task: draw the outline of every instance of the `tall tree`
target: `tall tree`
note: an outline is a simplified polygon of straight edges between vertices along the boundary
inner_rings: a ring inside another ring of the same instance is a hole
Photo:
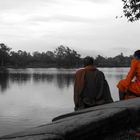
[[[79,65],[80,61],[80,54],[79,54],[74,50],[72,50],[68,47],[66,47],[62,45],[58,47],[57,47],[55,51],[54,52],[57,64],[59,65],[57,66],[64,66],[68,67],[67,66],[69,67],[72,66],[70,67],[74,66]]]
[[[122,0],[124,4],[123,9],[124,9],[123,12],[124,10],[124,14],[127,18],[129,19],[127,20],[132,22],[137,20],[140,19],[140,0]]]
[[[0,65],[3,66],[4,66],[9,55],[9,51],[12,49],[8,47],[3,43],[0,43]]]

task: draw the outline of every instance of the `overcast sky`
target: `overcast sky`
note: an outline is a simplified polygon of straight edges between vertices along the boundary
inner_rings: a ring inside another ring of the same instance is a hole
[[[95,56],[98,54],[109,57],[110,56],[114,56],[120,54],[122,51],[126,56],[131,54],[140,47],[140,21],[132,23],[128,22],[125,17],[121,18],[116,18],[117,15],[119,17],[123,15],[123,5],[122,0],[0,0],[0,42],[4,43],[14,51],[21,50],[25,50],[29,52],[37,51],[41,52],[45,52],[49,50],[53,51],[57,46],[62,45],[67,46],[75,50],[84,56],[89,55]]]

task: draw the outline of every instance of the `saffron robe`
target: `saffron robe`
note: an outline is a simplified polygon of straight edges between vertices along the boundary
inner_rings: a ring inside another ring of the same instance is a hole
[[[88,102],[90,102],[91,106],[99,105],[107,103],[113,102],[110,92],[110,90],[107,82],[103,73],[91,65],[90,66],[86,66],[86,67],[81,69],[77,71],[75,75],[74,88],[74,99],[75,107],[80,108],[81,104],[83,101],[82,99],[88,99]]]
[[[120,91],[124,93],[128,90],[134,93],[139,96],[140,96],[140,60],[135,58],[133,59],[132,59],[130,68],[128,73],[125,79],[120,80],[118,84],[117,83],[117,87],[118,87]]]

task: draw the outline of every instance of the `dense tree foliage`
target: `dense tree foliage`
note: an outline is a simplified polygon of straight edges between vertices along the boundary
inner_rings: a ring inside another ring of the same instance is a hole
[[[124,56],[123,53],[120,54],[114,57],[110,57],[106,58],[108,57],[104,58],[104,57],[99,55],[95,58],[95,62],[96,66],[101,67],[129,67],[130,66],[130,62],[132,58],[132,56],[127,57],[129,56]]]
[[[9,56],[8,58],[9,54],[10,48],[7,47],[4,43],[0,43],[0,65],[1,67],[5,65],[8,60]]]
[[[12,67],[16,68],[23,67],[63,67],[67,68],[74,67],[81,67],[83,58],[81,58],[81,55],[76,52],[77,51],[71,49],[68,47],[62,45],[58,47],[53,51],[40,52],[36,51],[31,54],[30,53],[25,51],[19,50],[17,52],[13,51],[10,51],[10,47],[9,49],[5,44],[1,43],[0,46],[0,62],[1,66]],[[124,56],[123,53],[120,54],[114,57],[104,57],[100,55],[99,55],[96,57],[93,56],[95,60],[95,65],[98,67],[126,67],[130,66],[131,56]]]
[[[80,62],[80,54],[78,54],[75,50],[71,50],[69,47],[65,47],[62,45],[57,48],[56,49],[54,52],[56,60],[57,65],[60,66],[69,66],[69,67],[73,65],[76,66],[78,66]]]
[[[122,0],[124,4],[123,8],[124,10],[124,14],[128,19],[128,20],[132,22],[138,20],[140,17],[140,0]]]
[[[80,54],[79,54],[74,50],[72,50],[68,47],[66,47],[62,45],[58,47],[52,52],[52,51],[43,52],[41,53],[37,51],[33,52],[32,56],[30,53],[29,53],[25,51],[20,50],[16,52],[15,51],[11,51],[9,54],[9,60],[7,64],[8,67],[42,67],[77,67],[81,65],[81,61]]]

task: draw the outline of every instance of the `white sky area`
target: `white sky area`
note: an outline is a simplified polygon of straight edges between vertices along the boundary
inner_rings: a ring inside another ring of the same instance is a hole
[[[140,38],[140,20],[132,23],[127,21],[126,17],[120,18],[116,18],[117,15],[119,17],[123,15],[123,4],[122,0],[0,0],[0,42],[4,43],[14,51],[21,50],[29,52],[40,51],[38,52],[54,51],[58,46],[62,45],[67,46],[75,50],[83,56],[90,55],[94,57],[99,54],[107,57],[119,55],[122,51],[125,56],[132,55],[135,50],[140,49]]]

